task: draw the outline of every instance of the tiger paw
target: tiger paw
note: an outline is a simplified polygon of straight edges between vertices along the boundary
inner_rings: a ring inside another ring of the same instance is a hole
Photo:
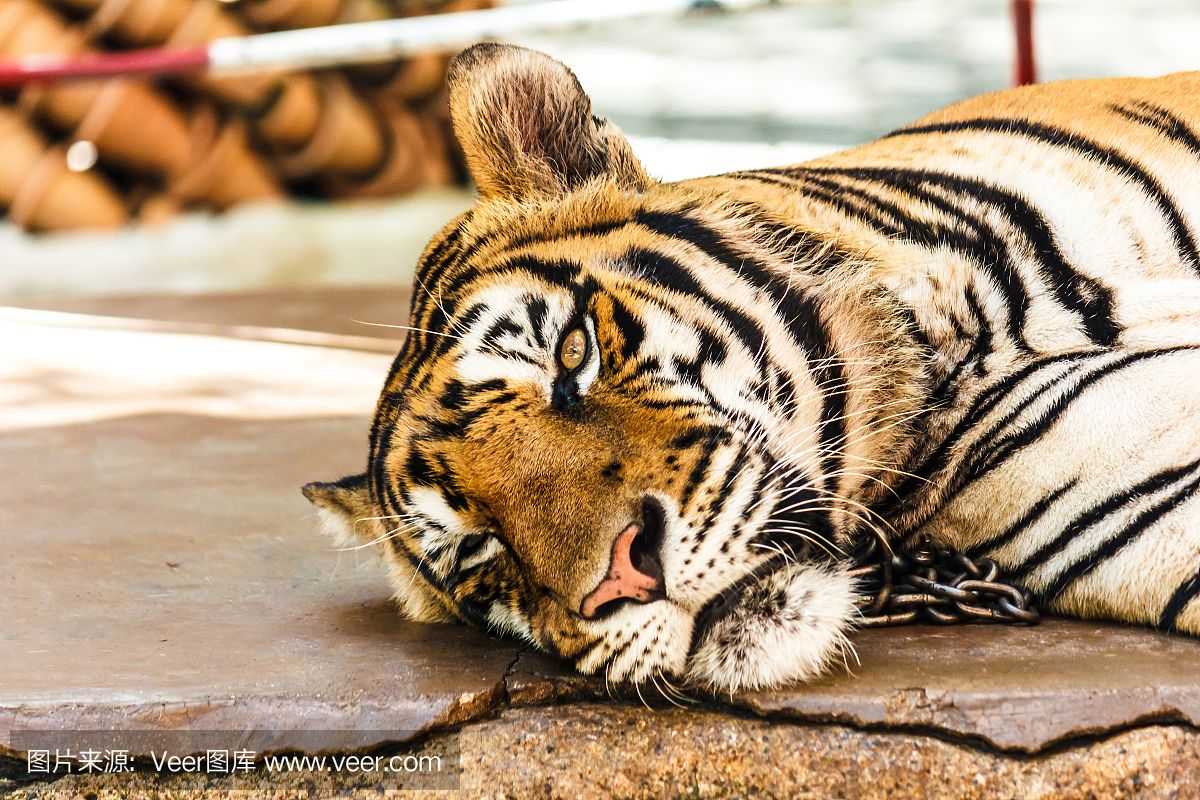
[[[827,670],[833,664],[845,661],[852,648],[845,634],[857,615],[855,582],[843,568],[795,562],[756,578],[719,605],[708,610],[697,622],[699,630],[687,667],[687,679],[693,684],[725,692],[772,687],[809,680]]]

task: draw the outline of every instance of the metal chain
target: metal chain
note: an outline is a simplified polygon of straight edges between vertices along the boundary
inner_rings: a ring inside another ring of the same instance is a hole
[[[863,618],[860,623],[863,627],[893,626],[921,622],[948,624],[989,621],[1016,624],[1036,624],[1041,618],[1027,590],[999,580],[1000,567],[989,558],[972,559],[964,554],[936,546],[923,536],[912,549],[902,554],[894,552],[888,543],[878,536],[871,536],[855,560],[860,566],[851,571],[866,591],[859,605]]]

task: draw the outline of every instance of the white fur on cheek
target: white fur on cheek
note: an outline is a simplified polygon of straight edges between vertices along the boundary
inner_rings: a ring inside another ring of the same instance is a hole
[[[422,586],[412,567],[395,553],[382,537],[376,535],[365,525],[361,525],[355,530],[353,521],[342,513],[317,506],[320,529],[329,536],[339,548],[356,550],[365,547],[385,562],[389,569],[390,584],[402,612],[405,616],[416,621],[433,622],[450,622],[452,617],[436,602]]]
[[[318,524],[323,533],[330,537],[339,549],[356,549],[364,545],[364,540],[354,533],[351,520],[344,514],[317,505]]]
[[[811,679],[825,670],[836,655],[843,653],[848,644],[844,634],[856,614],[854,581],[844,570],[811,564],[791,564],[746,587],[733,610],[710,629],[688,665],[687,676],[691,682],[724,691],[772,687]]]

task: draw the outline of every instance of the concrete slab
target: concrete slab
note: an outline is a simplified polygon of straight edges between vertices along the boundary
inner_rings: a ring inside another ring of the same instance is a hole
[[[393,612],[385,579],[363,552],[338,552],[317,532],[300,484],[361,469],[369,413],[390,357],[382,354],[144,329],[33,316],[22,313],[3,320],[0,403],[0,526],[0,745],[10,728],[176,726],[217,729],[360,728],[409,732],[455,721],[489,703],[519,648],[456,626],[431,627],[402,622]],[[222,324],[222,302],[198,301]]]
[[[977,742],[989,748],[1016,753],[1037,753],[1082,737],[1101,735],[1135,725],[1172,722],[1200,727],[1200,642],[1128,626],[1050,619],[1033,628],[970,625],[951,627],[918,626],[860,631],[852,637],[860,662],[808,685],[701,699],[771,719],[837,723],[879,730],[923,730]],[[606,697],[604,682],[572,675],[558,662],[536,653],[524,653],[508,676],[508,696],[513,704],[557,703]],[[645,699],[664,702],[648,688]]]
[[[382,571],[362,552],[337,552],[319,534],[297,487],[308,479],[345,474],[361,466],[370,411],[395,343],[395,330],[343,323],[350,317],[401,325],[408,304],[400,292],[318,290],[253,296],[55,301],[52,311],[0,310],[0,555],[0,751],[14,728],[202,728],[268,732],[287,728],[428,732],[481,720],[517,707],[608,699],[601,682],[572,675],[552,660],[458,626],[425,626],[402,622],[392,612]],[[760,716],[781,724],[803,722],[952,739],[964,747],[1022,754],[1042,753],[1141,727],[1164,726],[1194,739],[1200,716],[1200,642],[1129,627],[1052,620],[1037,628],[963,627],[868,631],[854,637],[861,664],[810,686],[724,698],[696,697],[698,706]]]

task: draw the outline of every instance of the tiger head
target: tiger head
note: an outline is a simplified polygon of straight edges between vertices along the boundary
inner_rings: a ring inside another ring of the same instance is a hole
[[[868,377],[837,358],[861,332],[830,325],[798,262],[833,258],[831,245],[814,235],[782,230],[710,184],[661,184],[649,178],[618,129],[595,115],[574,74],[546,55],[511,46],[478,45],[457,56],[449,71],[452,121],[479,192],[478,204],[444,228],[425,250],[417,269],[407,340],[393,364],[373,420],[366,473],[304,488],[328,526],[385,552],[402,607],[413,619],[465,621],[522,639],[613,681],[681,680],[727,690],[776,684],[817,674],[840,651],[855,614],[855,588],[839,549],[855,511],[838,497],[849,470],[838,472],[835,454],[861,447],[853,419],[877,398],[850,388]],[[861,318],[874,306],[866,292],[852,304]]]

